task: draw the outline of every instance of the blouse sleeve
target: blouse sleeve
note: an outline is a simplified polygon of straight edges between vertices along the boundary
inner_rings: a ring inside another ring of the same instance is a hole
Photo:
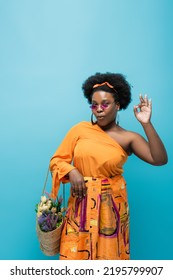
[[[76,167],[72,165],[74,150],[78,138],[77,134],[74,128],[71,128],[58,148],[53,156],[50,161],[50,170],[52,173],[52,189],[51,196],[56,199],[58,191],[59,190],[60,182],[65,182],[63,183],[69,182],[67,174]]]

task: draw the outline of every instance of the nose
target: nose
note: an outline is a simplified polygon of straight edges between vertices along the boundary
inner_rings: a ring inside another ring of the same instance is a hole
[[[102,106],[103,105],[99,104],[97,106],[97,112],[102,112],[103,110]]]

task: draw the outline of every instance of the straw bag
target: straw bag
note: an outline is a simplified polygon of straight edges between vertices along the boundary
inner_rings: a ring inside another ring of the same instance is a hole
[[[54,229],[50,231],[45,231],[41,230],[40,226],[38,222],[38,216],[36,219],[36,230],[38,238],[40,244],[40,248],[43,253],[48,256],[53,256],[59,253],[60,249],[60,247],[61,233],[64,225],[65,219],[66,218],[62,216],[62,222],[59,226]],[[49,173],[49,167],[47,173],[42,193],[42,195],[44,195],[47,181]],[[65,187],[63,183],[63,203],[65,206]],[[65,210],[65,207],[64,208]]]
[[[64,223],[62,223],[59,227],[52,231],[47,232],[43,232],[40,228],[37,221],[36,226],[36,228],[38,239],[40,243],[40,248],[43,253],[48,256],[53,256],[59,253],[60,249],[60,244],[61,234]]]

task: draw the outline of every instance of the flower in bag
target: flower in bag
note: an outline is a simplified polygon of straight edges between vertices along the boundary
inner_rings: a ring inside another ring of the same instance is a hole
[[[55,200],[50,197],[48,193],[47,196],[41,196],[40,203],[36,205],[37,219],[38,224],[41,230],[45,232],[51,231],[55,229],[61,225],[63,220],[63,214],[61,214],[67,210],[63,207],[62,206],[62,201],[63,201],[62,197],[58,198]]]
[[[47,199],[46,196],[41,196],[41,202],[44,203],[48,200]]]

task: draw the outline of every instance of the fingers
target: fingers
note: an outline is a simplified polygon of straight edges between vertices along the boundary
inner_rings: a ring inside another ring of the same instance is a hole
[[[140,105],[143,106],[151,107],[151,99],[148,99],[148,96],[145,94],[143,98],[142,94],[140,94],[139,97],[140,101]]]
[[[137,113],[139,109],[140,109],[144,106],[151,108],[152,106],[152,102],[150,98],[149,100],[147,95],[142,96],[141,94],[139,95],[140,103],[139,104],[134,106],[134,111]]]
[[[151,112],[152,108],[152,102],[150,98],[149,100],[147,95],[145,94],[143,97],[142,94],[139,95],[140,102],[137,106],[136,104],[133,109],[134,109],[134,112],[136,116],[142,111],[145,111],[147,107],[148,108],[149,108]]]
[[[139,97],[140,101],[140,105],[143,106],[148,106],[148,99],[147,95],[144,95],[144,98],[140,93]]]
[[[152,100],[150,98],[148,102],[149,108],[152,108]]]
[[[87,189],[85,185],[85,182],[82,182],[78,183],[72,183],[71,186],[72,191],[72,195],[80,198],[81,199],[86,196],[86,191]]]
[[[84,178],[80,172],[76,169],[76,168],[72,170],[68,173],[70,182],[71,184],[71,191],[72,195],[80,198],[81,199],[86,195],[87,187],[86,189]]]
[[[139,105],[135,105],[134,108],[134,112],[136,116],[138,113]]]

